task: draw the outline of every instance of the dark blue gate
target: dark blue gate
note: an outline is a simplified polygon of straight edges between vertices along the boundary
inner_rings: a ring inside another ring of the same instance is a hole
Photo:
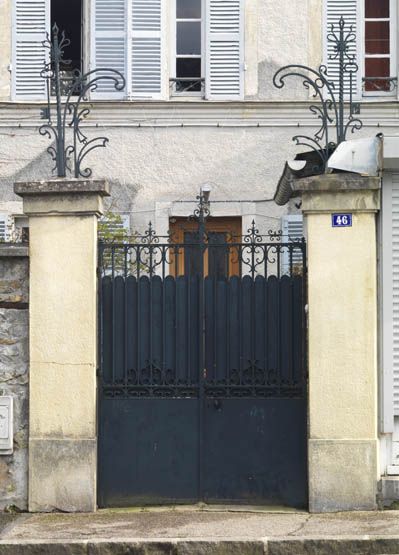
[[[198,234],[188,233],[183,243],[157,237],[151,229],[130,243],[101,243],[100,248],[101,291],[100,296],[101,350],[99,416],[99,505],[103,507],[144,504],[204,502],[270,504],[307,507],[307,428],[305,323],[305,242],[292,240],[275,233],[263,236],[253,227],[246,236],[238,238],[225,234],[222,240],[206,230],[200,217]]]

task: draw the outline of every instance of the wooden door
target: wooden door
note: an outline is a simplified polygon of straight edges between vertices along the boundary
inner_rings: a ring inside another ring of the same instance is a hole
[[[206,246],[204,254],[204,277],[208,276],[223,279],[240,275],[240,257],[239,246],[234,246],[241,242],[242,228],[242,217],[220,218],[209,217],[206,224]],[[201,253],[199,246],[198,221],[189,221],[185,218],[172,218],[170,226],[171,235],[176,248],[171,259],[172,275],[195,275],[200,273]]]

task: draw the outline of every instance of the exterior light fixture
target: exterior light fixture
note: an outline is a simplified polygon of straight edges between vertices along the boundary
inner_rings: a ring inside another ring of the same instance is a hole
[[[208,184],[201,186],[201,197],[203,198],[203,202],[206,204],[209,204],[211,192],[212,192],[212,187]]]

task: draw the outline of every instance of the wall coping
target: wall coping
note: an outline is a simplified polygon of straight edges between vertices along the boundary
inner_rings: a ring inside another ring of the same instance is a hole
[[[7,243],[1,244],[0,242],[0,258],[22,258],[29,257],[29,246],[25,243],[20,244],[18,243]]]
[[[325,174],[293,180],[292,187],[293,191],[311,193],[355,191],[366,190],[373,191],[381,189],[381,178],[379,177],[362,176],[354,173],[336,173],[332,174]]]
[[[14,188],[14,192],[21,197],[29,196],[50,195],[74,195],[72,194],[98,195],[102,197],[110,196],[108,182],[103,180],[66,179],[62,178],[47,180],[23,182],[15,183]]]

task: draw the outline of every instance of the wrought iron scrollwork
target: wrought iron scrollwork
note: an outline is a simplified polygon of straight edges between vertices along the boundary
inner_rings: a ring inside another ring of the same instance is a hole
[[[302,65],[293,64],[283,67],[277,71],[273,78],[274,87],[281,89],[286,85],[286,80],[291,77],[296,77],[303,80],[303,84],[320,103],[310,105],[310,112],[320,120],[320,126],[313,137],[304,135],[297,135],[292,138],[298,145],[305,146],[317,152],[320,157],[323,169],[326,169],[328,160],[331,154],[339,144],[346,140],[348,132],[354,132],[361,129],[363,124],[360,119],[354,117],[354,105],[353,98],[354,80],[358,70],[355,56],[351,52],[351,48],[356,42],[356,35],[352,25],[347,25],[343,17],[341,17],[337,26],[333,24],[327,38],[328,43],[332,45],[332,53],[328,59],[333,60],[338,60],[338,91],[334,82],[329,78],[327,67],[323,65],[319,66],[318,70]],[[335,137],[330,137],[330,128],[335,128]],[[346,99],[347,90],[350,98]],[[349,105],[346,109],[346,100]]]
[[[126,84],[124,76],[115,69],[107,68],[97,68],[86,73],[79,70],[68,71],[68,77],[64,78],[62,69],[71,65],[71,61],[64,59],[65,49],[70,45],[70,41],[55,23],[52,30],[52,36],[48,35],[43,45],[49,52],[49,59],[41,73],[41,77],[47,81],[47,95],[48,99],[47,114],[48,122],[40,127],[40,134],[54,140],[54,145],[50,146],[47,150],[55,164],[53,171],[57,172],[58,177],[66,177],[67,172],[71,172],[75,178],[89,178],[92,174],[92,169],[85,166],[85,161],[88,155],[95,149],[105,147],[110,140],[104,136],[90,138],[83,131],[81,126],[90,114],[90,108],[88,104],[81,104],[88,100],[89,93],[97,90],[100,83],[107,83],[114,87],[115,91],[124,91]],[[68,128],[72,130],[73,137],[71,145],[67,141]],[[55,100],[55,115],[52,105]]]
[[[364,77],[362,81],[363,87],[363,92],[382,92],[386,93],[393,92],[398,89],[398,81],[397,77]]]
[[[177,95],[187,93],[200,93],[203,95],[205,91],[205,78],[170,78],[169,82],[172,94],[176,94]]]

